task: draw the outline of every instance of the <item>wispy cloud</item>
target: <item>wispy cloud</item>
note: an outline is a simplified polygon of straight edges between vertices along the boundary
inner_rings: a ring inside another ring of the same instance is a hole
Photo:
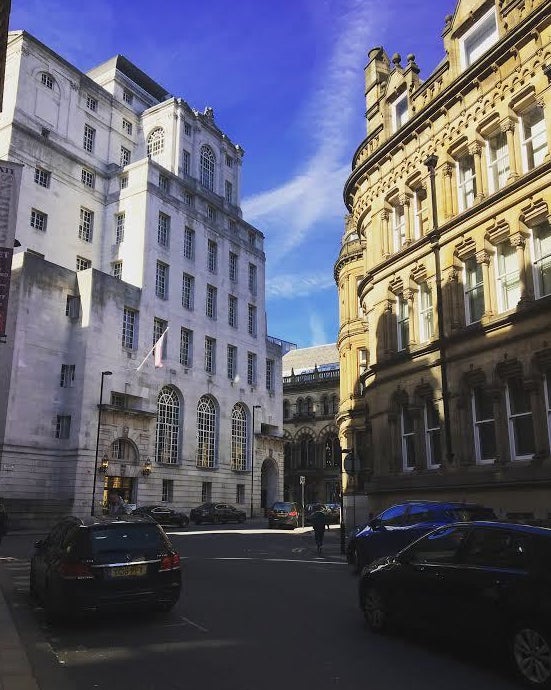
[[[326,344],[328,342],[324,318],[317,312],[311,313],[309,318],[310,334],[310,342],[314,345]]]
[[[292,178],[275,188],[245,199],[243,205],[245,218],[264,229],[267,237],[267,245],[272,267],[277,270],[277,263],[300,246],[321,221],[332,221],[341,224],[345,210],[342,203],[342,188],[350,169],[350,152],[355,144],[350,138],[356,135],[350,127],[357,101],[353,96],[358,86],[358,72],[364,64],[367,51],[371,46],[371,27],[378,27],[382,20],[382,13],[371,0],[349,0],[344,3],[335,3],[335,7],[344,8],[336,19],[333,41],[335,47],[320,78],[320,85],[310,100],[304,114],[308,124],[303,130],[310,132],[314,151]]]
[[[334,289],[335,285],[332,273],[321,273],[313,275],[279,274],[266,280],[266,295],[268,299],[273,298],[294,298],[307,296],[313,292],[318,292],[330,288]]]

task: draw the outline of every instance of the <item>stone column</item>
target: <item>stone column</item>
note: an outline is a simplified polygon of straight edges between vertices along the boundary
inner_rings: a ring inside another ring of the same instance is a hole
[[[496,441],[496,464],[505,464],[509,462],[510,458],[509,436],[508,425],[508,421],[505,408],[504,391],[502,388],[494,387],[489,387],[488,391],[492,398]]]
[[[507,180],[508,182],[516,180],[519,176],[518,169],[515,136],[514,137],[515,121],[510,118],[501,123],[501,131],[506,133],[508,153],[509,153],[509,175]]]
[[[489,265],[490,261],[490,255],[485,249],[476,253],[475,258],[477,263],[482,265],[483,283],[484,309],[483,318],[491,318],[494,313],[491,294],[490,283]]]
[[[399,195],[399,204],[404,207],[405,230],[405,238],[404,245],[407,246],[411,244],[412,238],[412,229],[411,204],[411,200],[409,196],[405,194]]]
[[[515,234],[510,237],[511,246],[516,247],[517,259],[519,267],[520,297],[520,303],[525,303],[530,301],[531,297],[528,291],[526,274],[525,257],[525,246],[526,242],[524,237],[520,232]]]
[[[454,213],[453,193],[452,178],[454,166],[450,163],[445,163],[442,168],[444,176],[444,215],[445,219],[449,219],[453,217]]]
[[[389,245],[389,224],[390,212],[387,208],[383,208],[380,214],[381,220],[381,243],[382,255],[384,259],[388,258],[390,256]]]
[[[476,188],[475,203],[480,202],[485,196],[485,191],[483,181],[481,156],[482,154],[482,147],[481,143],[477,141],[472,144],[469,149],[469,153],[473,156],[475,169],[475,182]]]
[[[409,345],[414,345],[418,343],[418,333],[417,320],[415,312],[415,291],[412,289],[405,289],[403,292],[403,298],[407,300],[408,306],[409,332]]]
[[[395,349],[394,338],[393,316],[392,305],[388,301],[384,311],[385,340],[385,344],[384,351],[387,357],[391,355]]]

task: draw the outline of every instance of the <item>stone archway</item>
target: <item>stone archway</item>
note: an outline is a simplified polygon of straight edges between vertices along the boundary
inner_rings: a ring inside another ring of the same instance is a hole
[[[261,509],[264,511],[272,505],[276,501],[281,499],[279,492],[279,468],[276,462],[273,458],[267,458],[263,463],[261,469]]]

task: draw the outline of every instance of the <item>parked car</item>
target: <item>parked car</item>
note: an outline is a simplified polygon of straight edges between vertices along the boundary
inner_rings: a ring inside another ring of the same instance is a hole
[[[392,506],[370,521],[361,529],[349,536],[346,548],[347,560],[355,573],[360,572],[361,568],[382,556],[393,555],[410,543],[441,525],[462,521],[496,519],[495,513],[491,508],[472,503],[421,501],[411,501]]]
[[[55,525],[45,539],[36,542],[30,570],[30,594],[43,604],[50,618],[96,610],[147,606],[155,610],[168,611],[177,603],[181,589],[180,556],[173,547],[163,529],[149,517],[115,517],[85,518],[69,517]]]
[[[327,503],[326,506],[328,513],[329,520],[330,524],[340,524],[340,503]]]
[[[175,511],[165,506],[160,506],[150,505],[136,508],[131,514],[135,516],[148,516],[152,518],[161,525],[177,525],[181,527],[187,527],[189,524],[189,517],[184,513]]]
[[[3,537],[8,531],[8,514],[5,507],[4,503],[0,499],[0,544]]]
[[[359,604],[369,628],[375,632],[382,632],[394,623],[426,627],[445,639],[471,641],[487,650],[489,645],[497,645],[497,649],[506,652],[515,671],[527,685],[537,688],[549,688],[551,684],[551,529],[525,525],[491,522],[474,522],[447,525],[429,533],[395,555],[378,560],[363,570],[359,583]]]
[[[267,513],[268,521],[268,528],[271,529],[275,527],[290,527],[292,530],[302,524],[302,513],[300,505],[295,502],[275,502]]]
[[[190,520],[198,525],[205,522],[215,523],[213,524],[232,522],[243,523],[246,519],[246,512],[231,505],[223,503],[210,503],[204,503],[190,511]]]

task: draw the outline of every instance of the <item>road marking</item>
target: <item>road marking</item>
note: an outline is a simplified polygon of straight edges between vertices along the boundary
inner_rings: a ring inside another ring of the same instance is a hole
[[[295,563],[312,563],[328,565],[346,565],[345,561],[339,560],[331,561],[327,560],[322,557],[318,557],[314,559],[295,559],[273,558],[244,557],[243,557],[211,557],[204,560],[237,561],[243,561],[260,560],[268,562]]]
[[[185,617],[181,616],[181,620],[185,622],[187,624],[191,626],[196,628],[205,633],[209,633],[208,629],[207,629]]]

